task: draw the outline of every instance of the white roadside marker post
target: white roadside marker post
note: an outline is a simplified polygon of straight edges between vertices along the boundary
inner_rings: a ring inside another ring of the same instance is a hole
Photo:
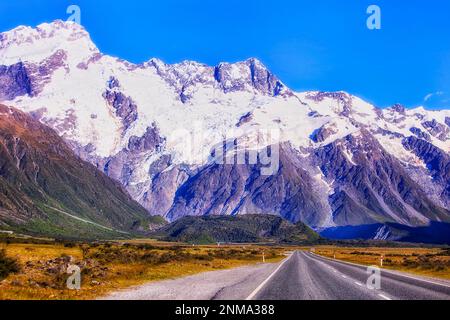
[[[381,255],[380,260],[380,266],[383,267],[383,265],[384,255]]]
[[[264,251],[262,256],[263,260],[263,263],[265,263],[265,253]]]

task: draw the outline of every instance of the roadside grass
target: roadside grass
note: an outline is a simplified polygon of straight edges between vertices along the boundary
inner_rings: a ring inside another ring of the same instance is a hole
[[[2,280],[11,274],[20,272],[20,268],[16,260],[8,257],[6,254],[5,250],[1,249],[0,252],[0,281]]]
[[[383,264],[383,268],[413,273],[419,275],[450,280],[450,248],[368,248],[348,247],[348,248],[329,246],[319,246],[314,248],[315,253],[329,258],[336,256],[336,259],[365,265],[375,265],[380,266],[380,259],[383,254],[384,257]]]
[[[8,259],[16,261],[19,268],[16,273],[10,273],[4,280],[0,280],[0,300],[73,300],[94,299],[105,295],[111,292],[153,281],[177,278],[198,273],[242,266],[262,262],[263,251],[267,262],[277,262],[283,259],[286,250],[282,247],[273,247],[267,248],[255,245],[233,246],[193,246],[170,243],[160,243],[153,241],[137,240],[129,242],[77,243],[68,242],[60,243],[0,243],[0,250],[3,249]],[[80,267],[82,281],[81,290],[70,290],[65,286],[68,276],[67,271],[68,265],[76,265]]]

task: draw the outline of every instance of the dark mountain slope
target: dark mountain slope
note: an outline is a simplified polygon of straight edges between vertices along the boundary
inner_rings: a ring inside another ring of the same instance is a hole
[[[314,242],[320,239],[319,235],[302,223],[292,224],[279,217],[270,215],[244,215],[242,216],[213,216],[191,217],[184,217],[162,228],[156,232],[156,235],[166,240],[187,242],[194,243],[202,243],[229,242],[234,243],[257,242],[265,242],[263,241],[290,243],[309,243]]]
[[[425,226],[431,221],[441,221],[450,222],[450,211],[434,203],[428,196],[422,187],[410,177],[399,160],[387,153],[377,140],[372,137],[369,133],[363,130],[361,135],[355,136],[351,135],[317,150],[316,155],[316,161],[327,179],[334,182],[334,194],[330,196],[330,203],[332,207],[334,220],[339,226],[373,224],[371,223],[397,222],[411,226]],[[348,158],[350,153],[353,158]]]
[[[167,218],[172,221],[187,215],[266,214],[277,214],[291,222],[301,221],[313,227],[320,226],[331,220],[338,226],[395,222],[411,226],[425,226],[431,221],[450,222],[450,211],[432,201],[422,187],[410,177],[400,161],[386,152],[381,144],[367,132],[363,130],[361,134],[348,136],[316,150],[310,160],[305,158],[286,143],[281,145],[279,151],[279,170],[272,176],[261,176],[261,165],[227,165],[213,164],[204,167],[188,177],[175,193],[174,204],[167,214]],[[324,193],[324,188],[328,188],[328,194]]]
[[[327,214],[327,205],[320,196],[315,193],[314,185],[315,181],[303,167],[302,158],[287,144],[282,144],[279,149],[280,161],[279,169],[274,175],[266,176],[261,174],[261,165],[223,165],[215,164],[206,166],[197,173],[189,178],[178,190],[175,196],[174,204],[167,216],[170,221],[189,215],[261,214],[277,214],[294,223],[301,221],[312,226],[317,225]]]
[[[148,218],[146,211],[126,193],[121,185],[99,171],[92,165],[78,158],[55,132],[24,113],[0,104],[0,222],[13,229],[40,234],[61,236],[80,237],[110,236],[116,232],[112,230],[128,231]]]
[[[411,227],[393,223],[381,224],[376,224],[353,226],[345,226],[329,228],[322,230],[320,233],[323,237],[334,240],[347,240],[354,239],[369,240],[373,239],[380,240],[396,241],[416,243],[437,244],[450,244],[450,224],[439,222],[431,222],[429,226],[417,227]]]
[[[424,140],[418,139],[414,137],[411,137],[404,139],[403,143],[406,149],[413,152],[425,163],[434,182],[441,187],[442,191],[440,194],[440,198],[447,207],[450,207],[450,154],[436,147],[430,143]]]

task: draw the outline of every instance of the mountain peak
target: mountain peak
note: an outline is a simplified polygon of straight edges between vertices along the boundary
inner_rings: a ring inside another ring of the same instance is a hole
[[[268,69],[258,58],[252,57],[244,61],[247,63],[247,64],[261,68],[268,70]]]
[[[398,113],[404,114],[406,110],[406,107],[403,105],[399,103],[398,103],[394,104],[394,105],[390,107],[390,109]]]
[[[292,95],[292,93],[258,58],[250,58],[244,61],[233,63],[221,63],[215,67],[214,76],[216,81],[222,85],[225,92],[240,91],[250,88],[254,88],[259,92],[269,96]]]
[[[53,22],[40,24],[34,28],[32,27],[23,25],[6,32],[0,33],[0,41],[8,43],[14,42],[15,43],[33,42],[37,40],[63,35],[72,40],[76,37],[83,37],[81,36],[89,37],[89,34],[84,27],[76,23],[68,21],[56,20]]]
[[[226,93],[241,91],[252,92],[255,90],[261,94],[272,96],[280,96],[293,95],[291,91],[271,72],[267,68],[261,61],[255,58],[250,58],[246,60],[233,63],[226,62],[222,62],[215,66],[211,66],[206,64],[194,61],[188,60],[173,64],[168,64],[158,58],[153,58],[143,64],[144,67],[154,68],[161,77],[172,86],[176,87],[182,97],[182,101],[188,101],[190,88],[200,85],[206,85],[206,84],[220,88]]]
[[[21,26],[6,32],[0,33],[0,54],[2,57],[2,62],[11,65],[23,61],[35,63],[40,62],[47,58],[59,50],[63,50],[70,53],[71,52],[78,56],[86,57],[99,52],[91,40],[88,32],[80,25],[73,22],[57,20],[53,22],[41,24],[34,28],[27,26]]]
[[[72,21],[55,20],[55,21],[48,23],[46,22],[41,24],[36,27],[38,29],[44,29],[48,28],[55,29],[63,29],[81,32],[85,32],[87,35],[87,32],[85,28],[81,25]]]

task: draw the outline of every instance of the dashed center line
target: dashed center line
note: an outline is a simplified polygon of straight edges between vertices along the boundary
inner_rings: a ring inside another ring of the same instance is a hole
[[[353,281],[352,277],[347,276],[334,268],[330,266],[326,266],[335,273],[341,276],[341,277],[350,281],[351,281],[355,282],[353,283],[361,287],[365,287],[366,286],[362,283],[358,281]],[[384,294],[378,293],[380,294],[377,294],[381,299],[386,300],[392,300],[394,299]],[[320,255],[319,258],[321,258]],[[314,255],[316,254],[311,254]]]

